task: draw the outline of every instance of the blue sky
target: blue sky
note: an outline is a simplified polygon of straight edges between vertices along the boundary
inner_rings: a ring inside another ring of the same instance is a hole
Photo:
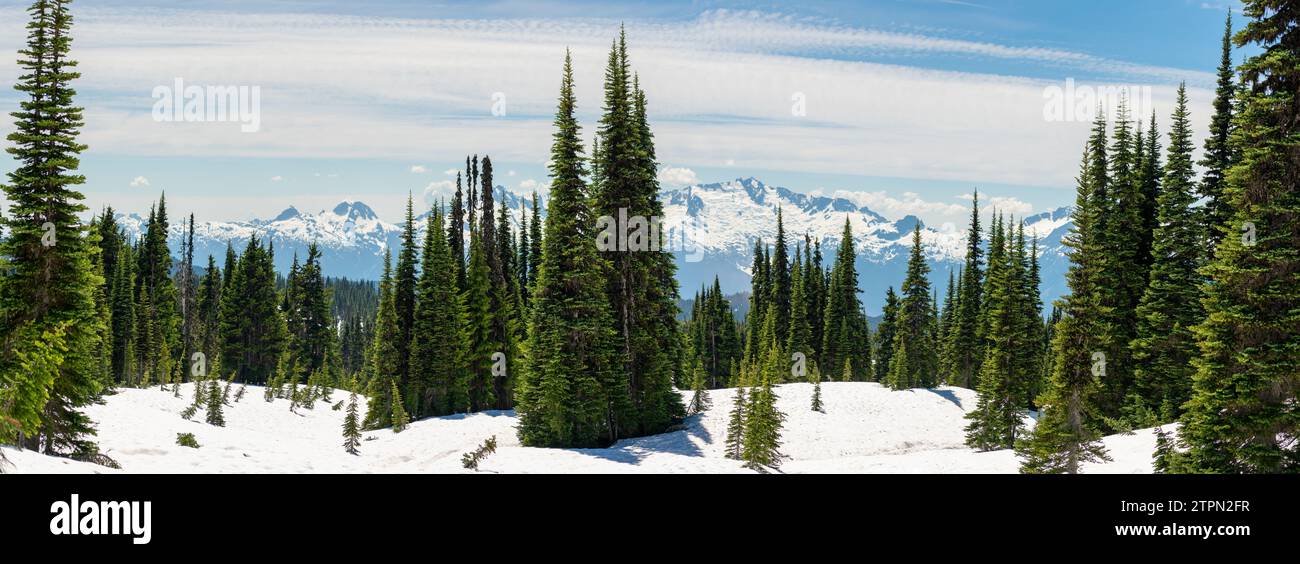
[[[1045,92],[1070,80],[1087,87],[1149,86],[1149,111],[1165,123],[1177,82],[1188,81],[1195,127],[1205,130],[1224,15],[1235,2],[1174,0],[1064,2],[1019,0],[875,0],[851,2],[601,2],[583,1],[431,2],[78,0],[73,54],[81,61],[80,101],[86,108],[84,171],[89,204],[140,212],[165,189],[173,207],[207,221],[271,216],[291,203],[304,210],[326,209],[343,198],[362,199],[388,219],[397,219],[408,191],[427,201],[445,194],[466,153],[493,154],[498,183],[517,191],[544,190],[550,123],[565,47],[574,50],[580,114],[589,137],[598,115],[604,55],[621,22],[627,24],[632,62],[647,90],[665,186],[752,176],[799,191],[850,196],[891,218],[912,212],[931,224],[960,223],[969,192],[977,187],[1010,213],[1024,215],[1071,203],[1073,178],[1087,123],[1044,119]],[[190,85],[254,85],[260,90],[260,130],[241,134],[238,124],[160,122],[153,119],[153,90],[180,78]],[[23,2],[0,0],[0,51],[14,53],[22,41]],[[0,60],[0,82],[12,83],[18,72],[12,56]],[[5,112],[17,105],[15,92],[0,92]],[[493,115],[494,95],[504,95],[504,115]]]

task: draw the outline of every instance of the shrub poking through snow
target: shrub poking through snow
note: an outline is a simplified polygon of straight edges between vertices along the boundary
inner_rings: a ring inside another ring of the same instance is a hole
[[[176,443],[177,445],[197,449],[201,446],[197,441],[193,433],[177,433]]]
[[[479,463],[488,455],[495,452],[497,444],[495,435],[485,440],[474,452],[466,453],[462,456],[462,463],[465,468],[477,471]]]

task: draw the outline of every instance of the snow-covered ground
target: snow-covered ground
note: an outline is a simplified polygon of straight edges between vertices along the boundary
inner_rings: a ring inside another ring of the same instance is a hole
[[[605,449],[548,449],[521,447],[515,434],[514,412],[500,411],[420,420],[400,434],[385,430],[366,432],[357,457],[343,452],[341,427],[345,412],[320,401],[313,409],[290,413],[287,400],[263,401],[262,388],[250,386],[243,400],[225,409],[226,427],[206,425],[201,412],[190,422],[179,415],[189,403],[192,390],[186,385],[180,398],[158,389],[125,389],[87,411],[99,424],[100,449],[120,463],[124,472],[159,473],[426,473],[465,472],[460,457],[494,435],[499,449],[480,464],[480,472],[509,473],[738,473],[751,472],[722,454],[733,390],[712,390],[713,409],[688,419],[685,430],[621,441]],[[976,393],[962,388],[892,391],[875,383],[823,383],[825,414],[810,411],[811,384],[779,385],[779,408],[786,413],[782,451],[789,457],[780,470],[786,473],[1015,473],[1019,463],[1011,451],[978,453],[963,446],[964,413],[975,406]],[[1150,429],[1104,439],[1114,462],[1085,467],[1087,473],[1149,473],[1156,438]],[[117,472],[105,467],[4,448],[10,463],[5,472],[46,473]],[[175,444],[179,432],[192,432],[202,447],[195,450]],[[333,401],[347,400],[347,392],[335,391]]]

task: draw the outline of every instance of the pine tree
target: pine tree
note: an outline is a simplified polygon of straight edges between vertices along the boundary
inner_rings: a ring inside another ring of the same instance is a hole
[[[967,238],[965,263],[962,270],[962,284],[960,288],[960,304],[957,312],[952,346],[954,376],[951,385],[973,388],[976,384],[983,356],[982,344],[980,332],[983,313],[982,303],[984,282],[982,236],[979,213],[978,191],[973,194],[971,218]]]
[[[469,263],[467,269],[467,287],[462,297],[466,315],[463,384],[457,384],[465,389],[466,395],[463,402],[455,401],[452,408],[457,412],[474,412],[492,408],[496,405],[494,378],[491,371],[493,353],[500,352],[500,343],[495,339],[492,331],[497,317],[502,312],[493,309],[491,299],[491,275],[482,241],[476,229],[470,233]]]
[[[5,276],[0,276],[0,408],[0,442],[15,443],[47,453],[93,459],[97,454],[92,423],[79,409],[97,401],[103,385],[98,354],[106,348],[95,296],[103,281],[101,269],[97,269],[99,247],[77,217],[86,210],[77,188],[85,178],[76,172],[84,146],[76,141],[83,123],[81,109],[74,105],[75,62],[69,59],[72,19],[66,0],[36,0],[27,11],[30,16],[26,46],[19,53],[20,74],[15,88],[22,96],[6,151],[17,161],[3,188],[10,212],[0,219],[7,235],[0,243],[0,257],[4,257]]]
[[[1159,199],[1159,221],[1154,240],[1154,259],[1149,282],[1137,312],[1139,322],[1137,338],[1131,343],[1135,367],[1135,386],[1149,410],[1160,412],[1166,422],[1179,415],[1181,407],[1190,397],[1193,368],[1190,361],[1198,354],[1193,328],[1203,320],[1199,297],[1202,278],[1198,272],[1202,264],[1200,223],[1193,205],[1196,199],[1192,158],[1192,133],[1188,115],[1185,87],[1180,86],[1172,127],[1162,190]]]
[[[550,165],[551,185],[541,259],[535,281],[527,347],[530,357],[517,389],[520,441],[527,446],[592,446],[608,444],[619,436],[618,415],[628,409],[624,381],[617,377],[618,361],[608,302],[602,280],[605,265],[594,244],[594,224],[585,183],[579,125],[574,116],[575,106],[571,59],[567,52],[556,116]]]
[[[354,391],[350,396],[344,421],[343,428],[344,441],[343,445],[347,453],[355,455],[359,454],[358,448],[361,441],[361,433],[360,426],[358,422],[358,412],[357,397]]]
[[[1108,459],[1097,430],[1100,424],[1097,406],[1098,377],[1107,370],[1105,352],[1108,346],[1105,310],[1098,286],[1102,278],[1099,274],[1105,249],[1099,240],[1097,231],[1106,192],[1105,153],[1093,144],[1099,137],[1104,143],[1105,119],[1100,117],[1094,125],[1094,134],[1085,150],[1080,174],[1074,216],[1075,226],[1064,242],[1070,250],[1071,266],[1066,277],[1071,293],[1059,301],[1063,314],[1054,331],[1053,349],[1056,356],[1046,391],[1037,401],[1042,411],[1034,429],[1014,445],[1022,461],[1021,471],[1025,473],[1077,473],[1084,462]]]
[[[1300,54],[1300,16],[1292,5],[1260,0],[1247,0],[1244,12],[1251,20],[1235,38],[1237,47],[1255,44],[1262,50],[1239,67],[1245,87],[1233,120],[1232,145],[1237,153],[1223,186],[1224,198],[1232,215],[1212,261],[1204,271],[1210,278],[1204,297],[1206,319],[1196,330],[1200,352],[1191,400],[1181,428],[1189,470],[1199,472],[1234,473],[1294,473],[1300,470],[1300,455],[1296,448],[1297,427],[1295,366],[1300,366],[1300,352],[1295,333],[1295,313],[1300,307],[1300,218],[1300,186],[1294,181],[1300,174],[1295,156],[1300,150],[1300,134],[1294,126],[1300,119],[1295,103],[1300,72],[1295,63]]]
[[[439,236],[443,231],[443,215],[440,209],[435,209],[429,214],[422,256],[421,274],[417,287],[417,298],[411,348],[411,383],[407,398],[416,417],[450,414],[465,403],[467,392],[458,376],[463,365],[463,335],[464,315],[457,286],[454,258],[445,240]]]
[[[451,203],[447,228],[447,241],[452,260],[457,290],[463,292],[466,286],[466,269],[465,258],[466,248],[464,234],[466,227],[465,208],[461,175],[457,171],[456,190]]]
[[[224,371],[233,373],[238,380],[254,384],[265,383],[278,368],[281,354],[285,349],[287,327],[280,311],[273,260],[270,249],[261,245],[257,237],[251,237],[222,292],[220,320],[220,365]]]
[[[395,292],[390,251],[385,251],[383,276],[380,283],[380,299],[375,321],[375,335],[369,355],[367,371],[369,379],[368,394],[368,409],[364,424],[367,429],[379,428],[392,421],[392,416],[401,406],[396,404],[398,396],[392,392],[397,389],[399,362],[399,350],[396,345],[400,335],[395,304]]]
[[[894,343],[900,307],[900,303],[892,286],[887,288],[885,304],[883,308],[882,321],[878,324],[876,335],[874,339],[878,346],[875,357],[872,380],[883,384],[887,382],[892,359],[894,355]]]
[[[1013,239],[1004,232],[994,238],[1008,247],[990,253],[987,275],[989,290],[984,303],[989,325],[984,331],[987,345],[978,384],[979,397],[976,408],[965,416],[970,422],[966,428],[966,444],[973,448],[986,451],[1013,447],[1022,426],[1022,415],[1028,404],[1029,385],[1036,373],[1037,366],[1032,352],[1036,342],[1033,329],[1039,323],[1029,306],[1030,295],[1025,291],[1028,266],[1021,222],[1017,236]],[[998,229],[1005,230],[1005,226],[999,224]]]
[[[205,384],[195,382],[195,386],[205,385],[208,386],[206,394],[206,422],[211,425],[218,426],[225,426],[225,421],[223,413],[223,396],[222,391],[219,385],[219,378],[214,376]]]
[[[391,428],[394,433],[400,433],[406,429],[410,421],[408,413],[406,411],[395,379],[390,380],[391,414]]]
[[[701,362],[697,356],[692,369],[692,397],[688,406],[687,413],[691,415],[702,413],[711,407],[711,403],[705,381],[705,373]]]
[[[816,412],[825,413],[824,407],[821,394],[821,376],[820,372],[815,365],[810,372],[810,378],[814,385],[811,403],[811,410]]]
[[[396,384],[399,389],[410,389],[410,347],[414,322],[416,294],[417,247],[416,232],[412,198],[408,192],[404,222],[402,228],[401,247],[398,252],[393,281],[394,306],[397,316],[398,335],[395,344],[397,357]]]
[[[731,459],[740,460],[743,452],[745,422],[748,416],[747,409],[746,389],[742,386],[736,388],[732,408],[730,412],[724,444],[725,456]]]
[[[777,397],[773,387],[773,381],[784,376],[786,366],[783,361],[781,348],[774,341],[767,349],[767,354],[759,375],[759,386],[753,392],[750,405],[746,413],[741,452],[741,460],[745,461],[746,467],[764,472],[768,468],[778,467],[784,457],[779,450],[781,443],[781,428],[785,417],[776,406]]]
[[[936,377],[938,370],[937,348],[932,330],[931,293],[928,279],[929,267],[924,258],[920,224],[918,223],[914,230],[907,271],[902,288],[903,295],[900,304],[893,342],[894,349],[889,368],[889,386],[895,390],[916,387],[928,388],[936,385]]]
[[[853,380],[865,380],[871,363],[871,352],[869,344],[869,329],[858,295],[858,278],[855,263],[856,258],[851,223],[846,217],[828,291],[825,308],[822,353],[819,364],[827,366],[842,366],[849,359],[855,368]]]
[[[1232,18],[1229,10],[1225,23],[1213,105],[1214,111],[1210,124],[1210,133],[1204,143],[1203,159],[1199,163],[1205,170],[1201,183],[1199,194],[1206,199],[1202,212],[1201,222],[1212,249],[1225,234],[1235,231],[1228,223],[1234,213],[1225,194],[1225,187],[1228,173],[1234,162],[1232,141],[1234,110],[1233,101],[1236,89],[1232,59]]]

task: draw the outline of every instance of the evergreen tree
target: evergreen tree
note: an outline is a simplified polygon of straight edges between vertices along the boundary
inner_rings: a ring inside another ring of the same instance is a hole
[[[530,355],[517,391],[520,442],[529,446],[594,446],[608,444],[619,436],[618,416],[629,408],[625,382],[618,377],[617,344],[601,275],[606,267],[595,246],[594,220],[585,183],[580,128],[574,116],[575,106],[571,57],[566,53],[550,162],[551,185],[541,259],[534,285],[527,349]]]
[[[858,278],[855,263],[856,255],[850,221],[846,218],[827,294],[825,309],[821,365],[829,366],[842,366],[849,359],[855,368],[853,380],[865,380],[871,365],[871,354],[869,342],[869,329],[858,295]]]
[[[1189,470],[1199,472],[1242,473],[1294,473],[1300,470],[1300,455],[1296,449],[1297,425],[1295,367],[1300,365],[1300,354],[1295,327],[1295,313],[1300,307],[1300,248],[1300,186],[1294,181],[1300,174],[1295,156],[1300,150],[1300,134],[1294,126],[1300,122],[1300,110],[1295,105],[1300,70],[1295,63],[1300,53],[1300,16],[1293,5],[1261,0],[1247,0],[1244,13],[1251,20],[1235,38],[1237,47],[1255,44],[1262,50],[1239,68],[1246,85],[1233,120],[1232,147],[1237,152],[1223,186],[1224,198],[1232,215],[1212,261],[1204,271],[1210,278],[1205,295],[1206,319],[1196,330],[1200,352],[1191,400],[1181,428]]]
[[[735,388],[735,395],[729,416],[724,445],[725,456],[731,459],[740,460],[743,452],[745,422],[747,418],[747,407],[746,390],[743,386]]]
[[[225,421],[223,413],[223,394],[219,384],[219,378],[214,376],[206,384],[199,382],[194,383],[195,387],[204,385],[208,386],[206,394],[206,422],[211,425],[218,426],[225,426]]]
[[[1030,294],[1025,291],[1028,268],[1022,223],[1015,239],[1003,232],[995,238],[1009,247],[991,253],[987,273],[989,291],[984,302],[989,324],[985,331],[987,345],[978,384],[979,396],[976,409],[967,414],[966,442],[969,447],[984,451],[1013,447],[1022,426],[1022,415],[1028,404],[1029,385],[1036,373],[1037,367],[1033,353],[1036,343],[1034,327],[1039,323],[1029,305]],[[1001,225],[997,229],[1007,229]]]
[[[680,345],[677,320],[677,291],[673,258],[666,248],[652,246],[663,237],[659,225],[649,220],[664,216],[659,194],[653,137],[647,120],[645,95],[631,72],[623,31],[611,50],[606,71],[604,108],[597,133],[601,148],[595,155],[594,213],[606,218],[641,218],[643,233],[652,243],[646,251],[628,252],[613,250],[602,253],[610,265],[608,292],[613,327],[620,341],[622,368],[616,372],[625,379],[630,400],[628,413],[620,414],[615,426],[619,437],[660,433],[686,412],[680,396],[673,387],[676,348]],[[620,225],[627,236],[636,226]]]
[[[416,417],[450,414],[465,404],[467,393],[459,376],[463,362],[463,335],[464,315],[456,282],[455,260],[445,240],[437,234],[443,233],[443,214],[439,208],[429,213],[422,257],[421,275],[417,287],[417,304],[415,312],[411,353],[411,386],[406,399]]]
[[[391,251],[386,250],[385,255],[383,275],[380,285],[380,301],[375,321],[375,336],[368,357],[368,410],[365,419],[364,427],[370,429],[380,428],[386,423],[391,423],[393,414],[402,407],[395,402],[400,401],[397,394],[393,393],[397,388],[400,364],[398,357],[400,353],[396,343],[400,337],[395,304],[395,290],[392,270]]]
[[[358,422],[358,414],[357,397],[355,392],[350,395],[343,427],[344,442],[343,445],[347,453],[355,455],[359,454],[358,448],[361,441],[361,433],[360,426]]]
[[[1101,302],[1100,271],[1104,250],[1097,232],[1106,190],[1104,167],[1105,153],[1090,142],[1084,153],[1074,213],[1075,226],[1064,242],[1070,250],[1071,265],[1066,278],[1071,292],[1060,300],[1062,317],[1055,327],[1053,349],[1056,356],[1046,390],[1038,402],[1042,411],[1034,429],[1015,444],[1017,455],[1022,458],[1021,471],[1025,473],[1077,473],[1084,462],[1109,459],[1097,433],[1100,424],[1097,406],[1098,380],[1108,368],[1104,351],[1108,349],[1105,307]],[[1094,125],[1094,140],[1101,138],[1104,143],[1105,119],[1100,117]]]
[[[1224,193],[1227,175],[1234,162],[1232,146],[1233,121],[1234,115],[1233,100],[1236,90],[1232,60],[1232,18],[1229,10],[1222,39],[1220,63],[1217,72],[1216,88],[1209,134],[1204,143],[1203,159],[1199,163],[1205,170],[1201,183],[1199,194],[1206,199],[1201,220],[1212,249],[1216,247],[1226,228],[1228,233],[1235,231],[1228,223],[1234,214]]]
[[[767,468],[778,467],[784,457],[779,450],[782,424],[786,416],[776,408],[777,397],[773,388],[773,380],[784,377],[786,366],[780,346],[773,342],[767,349],[767,354],[759,376],[759,385],[753,392],[749,407],[746,413],[741,451],[741,458],[748,468],[763,471]],[[774,325],[776,316],[773,312],[772,316]],[[775,304],[771,309],[775,312]]]
[[[69,59],[72,18],[65,0],[37,0],[26,10],[30,16],[26,46],[19,51],[19,78],[15,87],[21,99],[6,151],[18,161],[2,188],[10,210],[0,221],[7,235],[0,243],[0,257],[4,257],[5,276],[0,276],[0,406],[0,442],[15,443],[47,453],[91,459],[97,454],[92,423],[79,409],[97,401],[103,384],[99,355],[109,344],[103,342],[103,324],[95,296],[104,279],[96,240],[80,223],[78,215],[86,210],[77,187],[85,182],[79,173],[79,155],[86,147],[76,141],[83,123],[81,109],[74,104],[75,61]]]
[[[1131,343],[1135,367],[1135,385],[1148,409],[1159,412],[1166,422],[1179,415],[1181,406],[1190,398],[1193,369],[1191,361],[1198,354],[1193,329],[1203,318],[1200,302],[1201,230],[1194,204],[1196,199],[1192,158],[1192,133],[1188,115],[1185,87],[1180,86],[1172,127],[1162,190],[1159,199],[1159,221],[1154,240],[1154,260],[1148,285],[1137,312],[1139,322],[1137,338]]]
[[[221,345],[220,365],[223,371],[233,373],[238,380],[254,384],[265,383],[278,368],[281,354],[284,350],[287,328],[279,307],[275,273],[270,249],[262,247],[257,237],[251,237],[222,294],[219,332]]]
[[[888,385],[895,390],[916,387],[928,388],[935,386],[938,369],[937,348],[932,330],[931,292],[928,280],[929,267],[924,258],[920,224],[918,223],[914,230],[907,271],[902,288],[903,295],[900,304],[893,342],[894,351],[890,361]]]
[[[405,215],[401,238],[401,247],[398,253],[393,282],[394,300],[394,307],[396,311],[398,332],[395,346],[398,360],[395,377],[398,389],[407,389],[410,384],[410,347],[414,322],[417,267],[418,262],[416,232],[412,198],[408,192]]]
[[[390,379],[391,415],[391,427],[394,433],[399,433],[405,430],[409,423],[409,416],[404,407],[404,403],[402,399],[395,379]]]
[[[491,369],[493,354],[500,351],[500,342],[492,336],[496,318],[502,312],[493,308],[491,300],[492,288],[491,275],[482,241],[476,229],[470,233],[470,255],[467,270],[467,288],[462,297],[466,313],[464,362],[465,370],[463,374],[466,396],[463,403],[454,404],[455,412],[474,412],[492,408],[496,405],[495,384]]]
[[[950,384],[970,388],[975,386],[983,356],[981,336],[982,303],[984,282],[982,236],[979,213],[978,191],[973,195],[971,218],[967,238],[965,263],[962,270],[962,285],[960,289],[959,309],[956,314],[955,334],[952,339],[954,377]]]
[[[815,365],[810,372],[810,378],[814,384],[813,394],[811,402],[811,409],[816,412],[825,413],[824,407],[821,394],[821,376],[820,372]]]
[[[461,174],[457,171],[456,190],[452,200],[447,228],[447,242],[452,260],[457,290],[463,292],[466,286],[466,272],[465,257],[466,249],[464,234],[466,228],[465,217],[465,207],[463,195]]]
[[[887,384],[891,362],[894,355],[894,343],[898,321],[900,305],[897,295],[892,286],[887,288],[885,306],[884,304],[882,319],[877,328],[877,332],[874,340],[878,345],[875,357],[874,371],[872,377],[873,381]]]
[[[697,356],[692,369],[692,396],[687,409],[688,414],[698,414],[708,410],[711,406],[711,402],[705,382],[705,373],[702,365]]]

